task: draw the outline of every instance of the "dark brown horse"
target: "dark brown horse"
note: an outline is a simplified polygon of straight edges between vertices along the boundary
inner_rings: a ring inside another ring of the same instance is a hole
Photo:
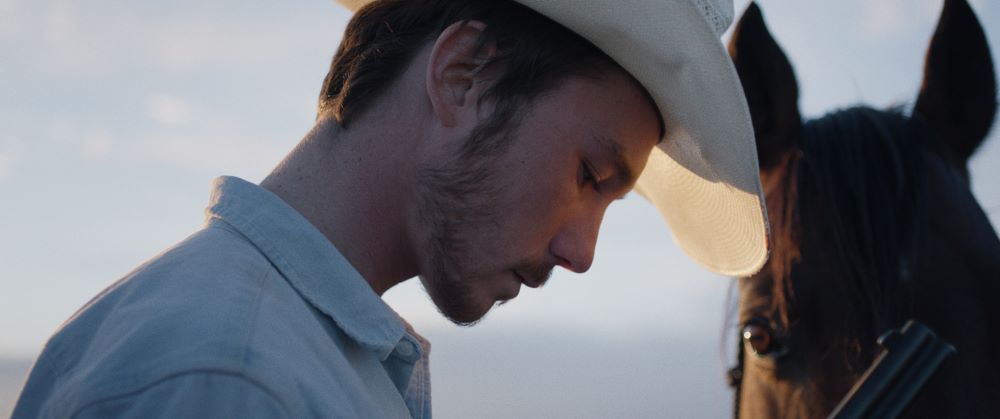
[[[922,87],[911,113],[858,107],[837,111],[815,120],[802,121],[798,108],[798,87],[790,62],[767,30],[758,6],[751,4],[736,28],[729,48],[750,103],[773,237],[772,259],[760,274],[739,280],[740,359],[734,378],[737,416],[752,418],[825,418],[873,360],[878,351],[875,339],[886,329],[900,327],[908,317],[921,320],[958,349],[917,396],[906,417],[959,418],[1000,417],[1000,241],[970,190],[967,162],[990,130],[997,107],[995,74],[986,39],[978,19],[965,0],[947,0],[927,54]]]

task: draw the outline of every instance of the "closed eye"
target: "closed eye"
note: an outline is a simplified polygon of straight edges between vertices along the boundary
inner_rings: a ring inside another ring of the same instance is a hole
[[[597,173],[590,164],[590,163],[586,161],[581,161],[580,174],[579,176],[580,180],[580,185],[583,186],[589,184],[597,191],[600,192],[600,185]]]

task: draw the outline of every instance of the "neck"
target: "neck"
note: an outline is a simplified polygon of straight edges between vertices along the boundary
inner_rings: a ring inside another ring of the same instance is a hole
[[[418,273],[414,248],[409,241],[407,222],[413,209],[408,206],[416,201],[407,195],[413,192],[414,157],[406,142],[395,133],[363,129],[361,124],[353,126],[351,131],[340,129],[332,119],[322,119],[289,155],[261,184],[295,209],[316,227],[341,253],[365,279],[378,295]]]

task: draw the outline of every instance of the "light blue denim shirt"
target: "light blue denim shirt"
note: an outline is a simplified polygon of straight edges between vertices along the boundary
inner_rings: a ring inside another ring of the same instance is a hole
[[[224,417],[229,418],[431,418],[427,354],[430,347],[391,310],[341,254],[314,226],[271,192],[235,177],[216,179],[204,229],[147,262],[89,302],[54,334],[35,364],[14,411],[13,418],[160,418]]]

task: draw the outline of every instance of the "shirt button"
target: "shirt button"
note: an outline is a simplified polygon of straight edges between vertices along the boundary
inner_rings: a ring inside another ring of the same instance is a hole
[[[398,354],[404,357],[409,357],[413,356],[416,352],[413,344],[409,342],[404,341],[397,345],[396,350]]]

